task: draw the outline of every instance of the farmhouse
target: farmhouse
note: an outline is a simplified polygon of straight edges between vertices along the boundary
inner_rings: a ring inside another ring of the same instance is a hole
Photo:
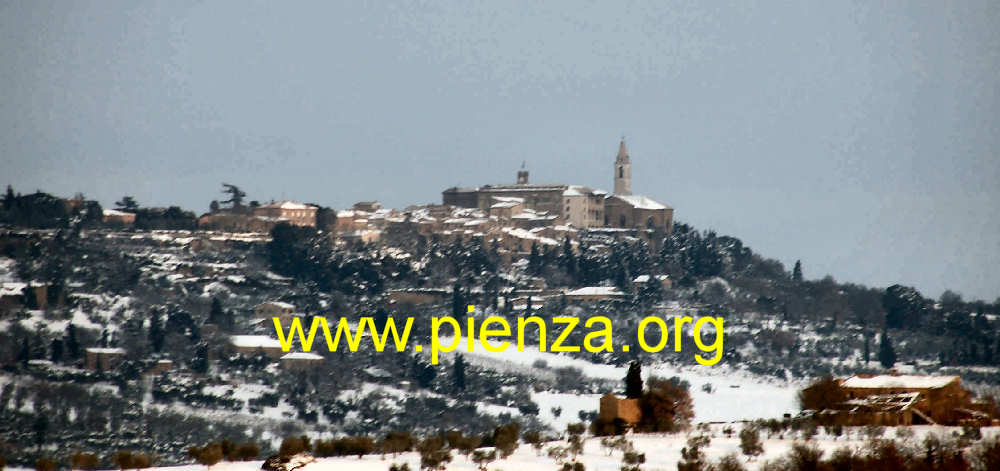
[[[281,356],[280,361],[282,367],[291,371],[309,371],[321,364],[324,358],[321,356],[313,353],[301,352],[292,352]]]
[[[851,377],[837,380],[846,400],[828,410],[817,411],[817,416],[822,422],[846,425],[905,425],[928,424],[955,425],[990,425],[995,422],[992,406],[972,399],[970,393],[962,387],[960,376],[900,375],[896,374],[880,375],[859,374]]]
[[[234,352],[249,356],[262,353],[273,359],[277,359],[285,354],[278,340],[266,335],[234,335],[230,337],[230,345]]]
[[[85,349],[86,359],[85,365],[87,369],[98,371],[108,371],[118,365],[125,357],[125,350],[121,348],[89,348]]]
[[[599,415],[600,420],[607,423],[613,422],[617,420],[621,420],[630,425],[634,425],[640,421],[642,416],[638,399],[617,398],[613,393],[608,393],[600,398]]]

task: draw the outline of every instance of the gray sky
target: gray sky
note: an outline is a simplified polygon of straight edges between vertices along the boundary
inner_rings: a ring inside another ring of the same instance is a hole
[[[748,2],[632,3],[610,2],[346,2],[58,2],[0,0],[0,183],[12,183],[21,193],[41,189],[65,196],[80,191],[108,206],[127,193],[146,205],[178,204],[201,212],[218,197],[221,181],[239,184],[254,199],[295,199],[343,208],[358,200],[376,199],[395,207],[438,201],[445,186],[512,182],[522,161],[527,161],[534,182],[579,183],[609,190],[619,136],[627,135],[633,166],[633,190],[673,205],[678,220],[739,237],[759,252],[789,264],[802,258],[806,275],[885,286],[900,281],[936,298],[945,287],[990,301],[1000,295],[1000,145],[998,81],[1000,70],[1000,2]]]

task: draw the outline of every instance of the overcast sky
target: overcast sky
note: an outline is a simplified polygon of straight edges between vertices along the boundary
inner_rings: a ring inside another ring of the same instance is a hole
[[[140,2],[0,1],[0,181],[24,193],[40,189],[60,195],[82,192],[108,206],[127,193],[144,205],[178,204],[201,213],[220,195],[221,181],[241,185],[253,200],[294,199],[341,208],[371,198],[393,207],[440,201],[440,191],[447,186],[514,182],[516,169],[526,160],[533,182],[573,183],[610,190],[619,137],[626,135],[633,164],[633,190],[674,206],[676,220],[739,237],[758,252],[790,264],[801,258],[807,279],[830,274],[838,280],[877,284],[907,283],[936,298],[947,287],[975,299],[1000,297],[1000,96],[1000,1],[859,2],[647,2],[411,2]]]

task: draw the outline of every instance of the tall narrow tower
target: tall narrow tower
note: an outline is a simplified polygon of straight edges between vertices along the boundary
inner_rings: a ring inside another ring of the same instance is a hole
[[[623,195],[631,195],[631,178],[630,159],[625,145],[624,138],[622,138],[614,166],[614,194]]]
[[[517,184],[525,184],[525,185],[529,183],[529,174],[528,169],[527,171],[525,167],[527,162],[523,162],[521,168],[517,173]]]

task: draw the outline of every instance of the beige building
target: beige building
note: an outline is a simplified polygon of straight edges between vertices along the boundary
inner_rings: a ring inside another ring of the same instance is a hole
[[[105,224],[124,226],[132,226],[137,216],[133,213],[111,209],[104,209],[102,220]]]
[[[280,363],[281,367],[290,371],[309,371],[319,366],[325,358],[317,354],[305,352],[292,352],[281,356]]]
[[[564,221],[578,228],[602,227],[604,223],[605,201],[607,194],[604,190],[594,190],[585,186],[571,185],[563,192],[564,207],[562,213]]]
[[[642,415],[638,399],[617,398],[612,392],[600,397],[599,418],[605,422],[611,422],[617,419],[623,420],[626,424],[637,424],[641,419]]]
[[[257,319],[269,320],[274,317],[279,317],[283,324],[290,322],[291,318],[295,312],[295,306],[289,303],[278,301],[269,301],[258,304],[254,308],[254,318]]]
[[[85,363],[86,368],[95,371],[108,371],[116,367],[125,357],[126,353],[124,349],[120,348],[87,348],[85,351],[86,358]]]
[[[603,300],[618,299],[625,299],[625,294],[616,287],[594,286],[590,286],[564,292],[564,296],[567,301],[586,302],[595,302]]]
[[[252,213],[256,216],[271,218],[284,219],[290,224],[298,226],[303,226],[316,227],[316,219],[317,207],[292,201],[282,201],[280,202],[274,202],[254,208]]]
[[[489,216],[494,217],[499,221],[507,222],[511,221],[513,217],[520,215],[524,210],[525,206],[523,198],[511,197],[493,197],[493,203],[489,209]]]
[[[261,353],[272,359],[277,359],[286,354],[284,353],[278,340],[266,335],[234,335],[230,337],[230,346],[234,352],[248,356],[252,356]]]
[[[442,200],[445,205],[480,209],[502,221],[508,220],[518,227],[529,228],[545,225],[568,223],[577,228],[597,228],[601,227],[672,232],[673,208],[648,197],[632,194],[630,157],[623,139],[620,143],[613,169],[613,181],[614,193],[610,195],[603,191],[577,185],[551,184],[530,184],[528,171],[523,169],[517,172],[517,183],[476,187],[453,187],[442,191]],[[535,216],[528,222],[524,222],[528,210],[534,211]],[[540,216],[549,217],[543,221]]]
[[[614,228],[661,230],[670,233],[672,229],[673,208],[641,195],[616,195],[607,196],[605,203],[605,217],[604,226]]]

